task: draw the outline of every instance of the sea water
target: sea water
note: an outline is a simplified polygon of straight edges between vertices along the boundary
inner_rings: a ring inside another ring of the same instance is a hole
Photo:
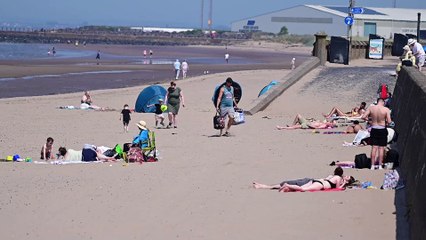
[[[0,60],[18,60],[29,59],[27,60],[36,59],[47,59],[55,57],[56,58],[71,58],[76,57],[95,56],[97,52],[85,50],[78,50],[62,49],[52,44],[33,44],[11,43],[0,43]],[[56,52],[55,56],[51,55],[49,57],[48,52],[53,50],[51,49],[55,47]]]

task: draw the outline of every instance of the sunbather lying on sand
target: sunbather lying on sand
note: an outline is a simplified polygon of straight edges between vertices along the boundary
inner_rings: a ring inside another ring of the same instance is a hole
[[[360,117],[365,112],[366,104],[365,102],[362,102],[359,107],[355,107],[349,112],[347,112],[345,113],[336,107],[333,107],[329,114],[324,114],[322,115],[326,118],[330,118],[334,116],[341,117]]]
[[[306,191],[316,191],[328,189],[334,189],[336,188],[341,189],[355,182],[355,179],[351,176],[343,176],[343,170],[341,167],[337,167],[334,171],[334,175],[329,175],[328,177],[320,179],[313,179],[307,178],[287,181],[283,181],[281,184],[268,185],[255,182],[253,183],[253,187],[257,189],[271,189],[277,190],[280,192]]]
[[[283,130],[283,129],[287,130],[298,129],[322,129],[338,127],[335,121],[327,122],[319,121],[312,119],[310,121],[299,114],[297,114],[291,126],[287,125],[288,126],[276,126],[278,130]]]
[[[345,132],[350,134],[351,133],[355,133],[355,134],[359,132],[360,130],[364,130],[364,127],[359,124],[359,121],[355,120],[354,122],[353,120],[353,125],[347,127]]]

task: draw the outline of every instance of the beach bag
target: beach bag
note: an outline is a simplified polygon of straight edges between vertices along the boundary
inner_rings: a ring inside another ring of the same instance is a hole
[[[366,130],[359,130],[354,139],[353,142],[354,145],[358,145],[361,144],[361,141],[366,138],[370,136],[370,133]]]
[[[360,169],[367,168],[371,168],[371,159],[368,158],[366,154],[357,154],[355,157],[354,164],[355,162],[355,168]]]
[[[393,163],[393,169],[399,167],[399,153],[398,151],[394,149],[391,149],[387,152],[386,157],[384,160],[384,163]]]
[[[102,154],[108,157],[113,157],[116,153],[117,152],[113,149],[109,149],[107,150]]]
[[[378,93],[380,98],[385,99],[389,98],[388,97],[388,85],[386,84],[381,84],[377,92]]]
[[[235,109],[234,118],[234,123],[232,124],[236,125],[244,123],[245,121],[244,111],[241,109],[237,109],[239,108]]]
[[[128,152],[127,156],[128,162],[137,162],[142,163],[144,160],[144,156],[141,148],[139,147],[131,147]]]
[[[398,174],[397,170],[392,170],[386,173],[385,172],[384,180],[383,184],[382,189],[388,190],[391,189],[395,189],[398,183],[399,179],[399,172]]]
[[[213,118],[213,123],[214,129],[216,129],[221,130],[219,129],[224,129],[225,125],[225,122],[224,117],[221,116],[217,113]]]

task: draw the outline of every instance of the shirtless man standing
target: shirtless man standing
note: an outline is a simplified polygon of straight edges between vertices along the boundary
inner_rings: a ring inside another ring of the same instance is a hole
[[[387,145],[387,138],[388,132],[386,128],[392,121],[390,115],[390,111],[385,105],[384,99],[378,97],[377,101],[377,105],[370,106],[364,114],[363,114],[362,118],[368,120],[369,116],[371,119],[371,128],[370,135],[372,148],[371,153],[371,158],[372,164],[371,169],[374,170],[374,164],[378,155],[379,169],[382,169],[383,160],[384,156],[384,149]]]

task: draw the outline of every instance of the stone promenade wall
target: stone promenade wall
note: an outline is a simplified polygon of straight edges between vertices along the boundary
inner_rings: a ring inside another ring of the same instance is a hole
[[[399,151],[401,164],[402,175],[406,184],[406,196],[411,239],[426,239],[426,76],[414,68],[408,67],[404,67],[401,71],[396,84],[394,92],[393,119],[396,124],[395,128],[398,133],[397,147]]]

